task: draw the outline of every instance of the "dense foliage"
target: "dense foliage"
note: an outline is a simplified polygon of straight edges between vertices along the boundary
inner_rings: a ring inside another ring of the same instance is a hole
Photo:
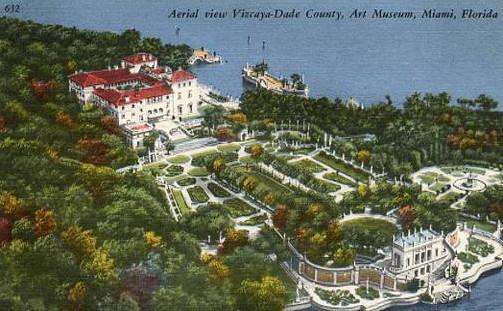
[[[332,101],[326,98],[306,98],[294,96],[282,96],[261,89],[244,93],[242,97],[241,110],[250,121],[274,120],[277,124],[306,120],[312,124],[312,141],[320,141],[324,138],[316,128],[340,137],[346,137],[351,135],[372,134],[376,135],[377,139],[374,144],[364,140],[334,140],[334,147],[336,151],[369,163],[379,171],[384,168],[391,176],[408,175],[423,166],[439,163],[465,163],[483,166],[500,166],[503,161],[502,135],[503,131],[503,112],[491,110],[497,107],[497,102],[489,96],[482,95],[472,100],[460,99],[458,106],[451,104],[452,98],[446,93],[424,95],[416,93],[406,98],[402,109],[397,108],[388,96],[385,102],[378,103],[365,108],[337,99]]]
[[[503,220],[503,185],[495,185],[489,187],[483,192],[473,192],[468,196],[466,200],[465,211],[475,216],[480,215],[483,219],[488,217],[494,220]]]
[[[232,222],[227,218],[221,217],[211,223],[207,221],[220,211],[203,211],[187,220],[187,224],[182,226],[173,221],[166,207],[165,197],[149,174],[117,174],[114,169],[136,161],[136,153],[125,145],[114,122],[99,110],[89,105],[80,106],[75,98],[67,93],[67,75],[81,69],[87,70],[102,68],[118,62],[122,56],[138,51],[152,52],[158,56],[162,65],[178,66],[184,64],[191,51],[187,46],[164,45],[156,38],[141,38],[137,31],[129,30],[120,34],[96,32],[58,26],[47,26],[0,17],[0,281],[0,310],[231,310],[248,303],[240,298],[244,295],[254,298],[258,311],[271,303],[279,309],[287,302],[283,282],[277,278],[278,273],[264,268],[265,255],[254,248],[239,248],[250,244],[246,238],[226,249],[227,258],[220,257],[202,261],[197,238],[229,227]],[[242,261],[231,258],[247,258],[251,253],[260,265],[247,273]],[[261,290],[276,287],[275,291],[263,295]],[[250,275],[244,279],[237,275]]]

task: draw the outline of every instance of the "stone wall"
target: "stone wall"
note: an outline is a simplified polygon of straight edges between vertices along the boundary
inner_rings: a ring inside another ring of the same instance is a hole
[[[289,257],[287,261],[288,268],[292,271],[315,283],[326,286],[343,286],[352,284],[357,285],[359,284],[364,285],[368,281],[370,285],[383,289],[405,291],[407,287],[406,280],[399,279],[393,274],[386,271],[382,268],[374,265],[354,265],[338,268],[327,267],[318,265],[309,261],[306,256],[298,252],[295,248],[289,241],[285,241],[290,251]]]

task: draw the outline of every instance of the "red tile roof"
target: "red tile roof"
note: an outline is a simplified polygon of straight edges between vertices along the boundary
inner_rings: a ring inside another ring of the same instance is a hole
[[[190,80],[197,78],[191,73],[187,71],[180,69],[178,69],[172,73],[171,80],[174,83]]]
[[[158,59],[156,57],[149,53],[135,53],[137,54],[130,55],[123,58],[123,60],[129,63],[134,64],[141,64],[147,62],[151,62]]]
[[[145,124],[127,124],[123,126],[133,132],[137,132],[148,131],[152,129],[154,127],[147,123],[143,123]]]
[[[157,68],[151,69],[150,73],[151,72],[155,74],[160,74],[165,73],[165,69],[163,67],[159,67]]]
[[[168,95],[173,93],[169,87],[162,83],[158,83],[151,87],[145,88],[138,90],[133,90],[121,91],[113,89],[96,89],[94,92],[95,95],[100,97],[109,102],[110,104],[119,106],[129,104],[135,103],[147,98]],[[129,97],[129,102],[126,102],[126,97]]]
[[[138,80],[143,82],[147,84],[154,84],[158,81],[155,79],[140,73],[135,74],[131,74],[127,68],[120,68],[122,69],[104,70],[78,73],[70,76],[69,79],[78,84],[84,87],[87,87],[99,85],[104,85]]]

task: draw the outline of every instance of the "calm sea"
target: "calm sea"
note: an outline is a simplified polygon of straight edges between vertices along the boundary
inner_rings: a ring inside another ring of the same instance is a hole
[[[131,28],[139,29],[144,35],[159,37],[166,42],[186,43],[194,47],[207,47],[224,56],[227,62],[219,65],[193,67],[203,82],[215,86],[227,95],[239,96],[244,90],[239,71],[248,62],[252,64],[265,60],[275,74],[288,76],[292,73],[303,73],[312,96],[340,97],[345,98],[352,96],[365,104],[377,102],[389,94],[398,105],[412,92],[448,92],[454,97],[473,97],[483,93],[491,95],[503,103],[503,2],[495,0],[479,1],[430,0],[358,1],[345,0],[331,1],[282,0],[278,1],[254,0],[189,1],[185,0],[81,0],[77,1],[35,0],[10,1],[0,0],[2,14],[5,4],[20,3],[21,12],[15,16],[43,23],[60,24],[82,28],[119,32]],[[200,9],[200,15],[207,10],[230,11],[241,8],[252,11],[268,9],[329,11],[341,10],[346,18],[337,22],[332,19],[269,20],[261,21],[226,18],[221,20],[191,19],[174,20],[167,17],[173,9]],[[478,281],[470,296],[455,304],[436,306],[416,306],[398,309],[403,310],[503,310],[503,274],[497,273]],[[414,11],[419,15],[426,9],[454,10],[458,16],[455,20],[378,20],[372,19],[352,20],[347,17],[353,9],[366,10],[370,14],[376,9]],[[460,14],[465,9],[495,9],[501,16],[495,20],[462,20]]]
[[[412,92],[448,92],[454,97],[473,97],[483,93],[491,95],[503,103],[503,2],[497,0],[477,1],[402,0],[360,1],[343,0],[327,1],[286,0],[278,1],[254,0],[189,1],[185,0],[109,0],[105,1],[91,0],[57,0],[30,1],[0,0],[3,4],[19,2],[21,6],[19,17],[45,23],[55,23],[93,29],[119,32],[129,28],[136,28],[146,35],[158,37],[167,42],[186,43],[194,47],[207,47],[224,56],[227,62],[221,65],[198,66],[193,69],[203,81],[218,88],[225,94],[238,96],[244,91],[239,71],[248,62],[252,64],[265,60],[273,73],[284,76],[301,72],[309,86],[311,95],[348,98],[352,96],[364,104],[374,103],[383,99],[385,95],[391,95],[398,105]],[[199,19],[168,19],[173,9],[200,9],[199,17],[207,10],[231,12],[240,8],[251,11],[269,9],[326,11],[339,10],[345,14],[345,19],[338,21],[331,19],[266,20],[262,21],[227,18],[218,20]],[[419,16],[425,9],[448,10],[453,9],[457,16],[456,20],[392,19],[348,19],[352,9],[367,10],[367,18],[375,9],[413,11]],[[461,20],[461,10],[466,9],[494,9],[500,13],[498,19]]]

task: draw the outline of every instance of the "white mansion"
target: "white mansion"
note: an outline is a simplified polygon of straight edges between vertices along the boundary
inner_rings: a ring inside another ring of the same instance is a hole
[[[425,280],[427,276],[438,268],[449,258],[449,254],[444,243],[444,236],[430,229],[421,229],[412,233],[404,234],[398,238],[394,238],[392,250],[392,264],[390,270],[397,275],[411,279],[416,278]]]
[[[134,148],[142,146],[143,137],[148,135],[152,128],[147,123],[164,119],[176,119],[180,120],[185,117],[193,116],[198,114],[198,108],[201,104],[200,93],[196,76],[189,72],[181,69],[174,71],[167,67],[159,67],[157,58],[150,53],[138,53],[122,58],[121,67],[108,68],[104,70],[85,72],[79,72],[69,76],[69,90],[75,93],[82,103],[90,102],[108,111],[125,132],[129,142]],[[135,128],[143,129],[136,134]]]

